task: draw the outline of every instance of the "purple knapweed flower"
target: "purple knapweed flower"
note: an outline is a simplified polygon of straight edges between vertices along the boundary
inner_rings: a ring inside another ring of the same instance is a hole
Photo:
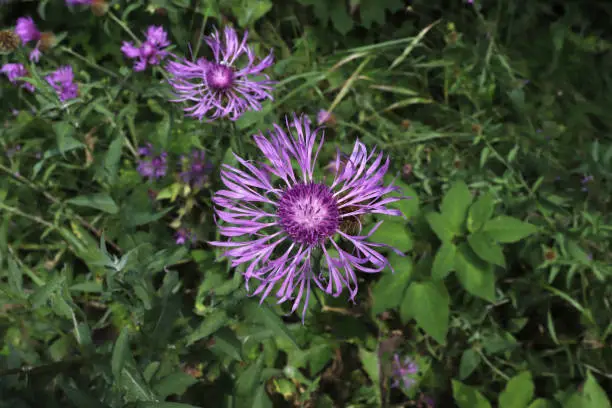
[[[121,50],[126,57],[132,59],[137,59],[133,69],[138,72],[146,69],[147,65],[158,65],[169,53],[164,49],[170,45],[170,43],[167,38],[167,34],[161,26],[149,26],[146,33],[146,40],[138,47],[134,46],[132,42],[124,41]]]
[[[25,77],[29,76],[29,73],[23,64],[17,63],[10,63],[3,65],[0,71],[6,75],[9,81],[14,84],[19,84],[23,88],[30,92],[34,92],[35,88],[33,84],[23,81],[19,81],[19,78]]]
[[[248,109],[257,111],[261,109],[261,101],[268,99],[273,99],[270,93],[274,82],[261,72],[273,64],[273,52],[255,65],[255,55],[253,49],[247,45],[247,31],[244,35],[242,41],[239,41],[236,31],[229,27],[225,27],[222,38],[217,31],[205,39],[213,53],[214,61],[209,61],[204,58],[199,58],[195,63],[184,59],[179,62],[171,61],[166,68],[171,76],[169,81],[174,90],[177,97],[173,102],[190,102],[192,106],[185,108],[187,115],[201,120],[211,111],[210,120],[228,116],[232,120],[236,120]],[[240,65],[237,59],[245,53],[249,60]],[[257,75],[261,75],[264,79],[255,79]]]
[[[183,182],[195,187],[200,187],[207,181],[209,172],[211,167],[207,162],[205,156],[205,151],[193,151],[189,158],[183,158],[184,170],[179,174]]]
[[[78,85],[74,81],[74,74],[71,66],[62,66],[49,75],[45,77],[46,80],[56,92],[61,102],[63,102],[78,97]]]
[[[189,229],[185,228],[181,228],[176,232],[175,237],[175,243],[178,245],[183,245],[187,243],[188,242],[194,242],[196,238],[195,234],[190,231]]]
[[[260,283],[251,295],[261,294],[262,302],[273,290],[280,303],[292,299],[294,312],[304,297],[303,321],[313,283],[325,293],[338,297],[346,286],[351,300],[357,295],[358,287],[356,272],[377,273],[390,264],[376,249],[387,245],[367,241],[382,222],[377,223],[367,234],[361,234],[361,217],[367,214],[401,215],[400,211],[385,206],[403,198],[396,196],[390,197],[386,194],[398,191],[399,187],[383,185],[383,178],[389,166],[389,157],[385,161],[382,153],[368,152],[364,144],[357,141],[350,156],[344,163],[337,159],[335,165],[335,176],[330,186],[314,178],[315,165],[323,140],[316,147],[319,129],[311,130],[303,116],[299,119],[294,113],[292,130],[287,117],[287,132],[277,124],[266,138],[262,133],[254,136],[254,142],[270,164],[257,166],[235,154],[236,161],[245,169],[224,165],[220,176],[226,188],[217,192],[213,199],[217,216],[223,223],[219,227],[219,233],[230,240],[211,242],[216,246],[227,248],[224,255],[231,259],[232,266],[244,265],[247,290],[251,278]],[[319,266],[311,263],[314,254],[323,261],[319,274]]]
[[[38,41],[41,37],[41,33],[38,29],[36,25],[31,17],[21,17],[17,19],[16,26],[14,31],[20,38],[23,44],[27,44],[31,41]]]
[[[167,171],[167,152],[162,152],[158,155],[153,154],[153,146],[149,143],[147,146],[139,148],[138,151],[139,155],[143,157],[139,162],[137,169],[141,176],[149,178],[151,180],[165,176]]]
[[[412,361],[411,357],[406,357],[402,363],[398,354],[395,354],[392,364],[392,374],[393,382],[392,387],[399,387],[403,384],[404,389],[409,389],[414,385],[415,381],[414,377],[418,372],[418,367],[416,363]]]

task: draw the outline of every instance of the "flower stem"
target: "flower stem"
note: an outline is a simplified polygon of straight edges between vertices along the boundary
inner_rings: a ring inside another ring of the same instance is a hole
[[[132,32],[128,26],[111,11],[108,12],[109,17],[131,36],[138,45],[142,44],[141,43],[140,39]]]

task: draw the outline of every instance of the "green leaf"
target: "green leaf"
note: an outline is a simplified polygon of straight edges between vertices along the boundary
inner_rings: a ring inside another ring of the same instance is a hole
[[[596,380],[590,372],[587,372],[587,378],[582,393],[583,404],[584,408],[610,408],[611,406],[610,402],[605,392],[597,382]]]
[[[470,376],[473,372],[479,366],[481,361],[481,357],[479,353],[475,350],[470,348],[464,351],[461,358],[459,368],[459,379],[464,380]]]
[[[538,398],[530,404],[528,408],[552,408],[557,405],[555,405],[547,400],[542,398]],[[579,407],[575,407],[573,408],[577,408]]]
[[[329,15],[333,25],[340,34],[345,35],[353,28],[354,23],[352,17],[348,13],[346,7],[346,3],[341,1],[336,1],[329,3],[324,3],[329,9]]]
[[[411,258],[405,257],[401,259],[406,260],[405,265],[400,268],[394,267],[396,273],[389,273],[385,272],[382,277],[375,285],[373,289],[372,296],[373,302],[372,311],[375,315],[389,309],[393,309],[399,306],[403,297],[413,272],[413,266]]]
[[[449,324],[450,304],[450,300],[446,289],[442,283],[428,282],[413,282],[409,287],[402,303],[400,312],[403,322],[409,317],[414,317],[417,323],[425,332],[431,336],[439,343],[443,345],[446,344],[446,336]]]
[[[502,249],[499,244],[496,243],[487,232],[479,231],[469,235],[467,240],[471,248],[482,260],[499,266],[505,268],[505,258]]]
[[[401,251],[408,251],[412,249],[413,243],[411,238],[403,222],[392,222],[384,221],[371,236],[369,241],[387,244]]]
[[[451,227],[450,220],[444,215],[440,213],[436,212],[431,212],[426,215],[426,219],[431,228],[439,239],[443,242],[451,242],[453,238],[457,232]]]
[[[452,380],[453,396],[456,402],[460,408],[491,408],[491,405],[487,399],[477,390],[471,387],[467,386],[456,380]]]
[[[457,250],[455,245],[449,241],[443,241],[442,245],[438,250],[434,259],[431,272],[433,280],[441,280],[445,278],[454,268],[455,262],[455,255]]]
[[[266,391],[266,387],[265,384],[258,387],[255,396],[253,400],[252,408],[273,408],[273,404],[268,395]]]
[[[527,371],[525,371],[511,378],[499,397],[500,408],[522,408],[527,407],[529,403],[534,397],[534,385],[531,373]]]
[[[535,226],[512,217],[502,215],[494,218],[484,224],[483,231],[488,232],[490,236],[498,242],[503,243],[511,243],[516,242],[538,231]]]
[[[492,217],[495,205],[493,197],[490,193],[486,193],[477,199],[470,207],[467,220],[467,227],[470,232],[476,231],[482,228],[485,223]]]
[[[47,303],[51,296],[59,290],[62,286],[65,279],[63,275],[58,275],[44,285],[45,286],[40,287],[33,293],[28,298],[31,305],[32,309],[35,309],[42,306]]]
[[[111,360],[111,367],[113,375],[117,380],[121,379],[121,376],[124,365],[130,354],[129,345],[129,328],[127,327],[123,327],[114,345]]]
[[[375,389],[378,402],[380,404],[381,400],[381,396],[379,384],[380,384],[380,379],[379,360],[376,352],[371,352],[361,346],[359,349],[359,356],[363,367],[366,373],[372,382]]]
[[[444,216],[444,217],[450,224],[449,228],[450,228],[457,234],[461,232],[461,227],[466,219],[469,207],[472,201],[472,196],[467,185],[462,181],[456,181],[446,193],[442,201],[440,211]]]
[[[67,200],[67,203],[78,206],[87,207],[97,209],[106,212],[110,214],[115,214],[119,211],[118,207],[111,197],[106,193],[101,193],[84,196],[80,196]]]
[[[413,188],[399,180],[395,180],[395,185],[401,189],[401,191],[392,193],[391,196],[400,196],[407,197],[396,202],[391,203],[387,206],[390,208],[399,209],[405,217],[410,218],[414,216],[418,213],[419,207],[419,197],[417,192]]]
[[[162,379],[156,382],[153,389],[160,399],[165,399],[171,395],[176,395],[181,396],[192,385],[198,382],[198,380],[192,376],[181,371],[180,371],[169,374]]]
[[[478,258],[465,242],[458,246],[458,250],[455,257],[455,267],[457,276],[464,289],[470,293],[483,299],[493,302],[495,299],[495,277],[491,265],[484,262]]]
[[[214,344],[210,349],[220,351],[236,360],[241,361],[242,359],[242,344],[235,334],[231,329],[227,328],[222,328],[213,336]]]
[[[263,354],[260,354],[256,361],[249,366],[238,378],[236,382],[236,391],[237,395],[246,396],[252,396],[254,391],[258,384],[259,384],[264,363],[264,358]]]
[[[273,5],[271,1],[267,0],[259,0],[255,2],[248,1],[240,3],[240,6],[233,7],[233,11],[238,18],[238,23],[241,27],[245,27],[254,23],[261,18],[270,11]]]
[[[230,319],[225,311],[220,309],[216,309],[209,315],[205,317],[203,321],[187,338],[187,345],[189,346],[198,341],[204,338],[209,336],[228,324]]]
[[[110,145],[104,159],[105,178],[112,187],[116,183],[119,167],[123,144],[123,140],[122,136],[117,136]]]
[[[370,29],[373,22],[381,25],[385,23],[385,11],[388,10],[393,13],[399,10],[403,7],[403,2],[400,0],[361,0],[359,9],[361,22],[365,28]]]
[[[199,408],[199,407],[187,404],[172,402],[139,402],[136,404],[136,408]]]
[[[265,325],[266,327],[274,332],[276,336],[280,336],[289,341],[295,348],[300,349],[299,345],[280,317],[265,303],[260,306],[254,307],[252,311],[255,318]]]

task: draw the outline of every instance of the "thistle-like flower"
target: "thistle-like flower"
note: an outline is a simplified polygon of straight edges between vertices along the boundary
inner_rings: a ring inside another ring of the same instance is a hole
[[[356,272],[375,273],[381,271],[390,264],[377,249],[388,245],[367,241],[382,222],[377,223],[368,233],[362,234],[361,217],[367,214],[402,215],[398,210],[386,206],[403,198],[388,195],[399,190],[398,186],[383,186],[383,178],[389,167],[389,157],[385,160],[382,153],[368,152],[361,142],[357,141],[351,154],[343,164],[337,155],[334,180],[330,186],[315,178],[315,165],[323,140],[316,147],[319,129],[311,130],[304,116],[299,118],[294,115],[291,125],[287,117],[287,131],[276,124],[267,137],[260,133],[254,136],[254,141],[268,162],[257,166],[235,155],[243,170],[225,164],[220,176],[227,189],[218,191],[213,199],[217,216],[220,221],[219,232],[229,241],[214,241],[212,245],[228,248],[224,253],[231,261],[232,266],[244,265],[247,289],[252,278],[260,283],[252,295],[261,295],[262,300],[274,291],[280,303],[292,299],[292,313],[303,300],[303,320],[313,285],[328,294],[338,297],[346,286],[352,301],[358,293],[358,282]],[[322,265],[312,262],[318,258]]]
[[[174,90],[177,97],[173,102],[187,102],[193,104],[185,109],[187,115],[201,120],[210,113],[210,120],[228,116],[231,120],[236,120],[247,110],[261,110],[261,100],[272,99],[271,92],[273,83],[268,76],[261,73],[273,64],[273,52],[256,64],[254,50],[247,45],[248,34],[245,32],[243,39],[239,40],[236,31],[230,27],[226,27],[223,32],[223,37],[216,31],[205,40],[213,52],[214,61],[209,61],[204,58],[199,58],[195,63],[184,59],[179,62],[173,61],[168,64],[167,69],[171,77],[169,81]],[[242,64],[237,60],[244,54],[249,59]],[[254,78],[260,74],[262,79]]]
[[[78,97],[78,85],[74,81],[74,74],[71,66],[62,66],[49,75],[45,77],[46,80],[56,92],[61,102]]]
[[[146,39],[139,47],[135,47],[132,42],[124,41],[121,50],[127,58],[136,59],[133,70],[138,72],[146,69],[147,65],[158,65],[169,53],[164,49],[170,45],[170,43],[167,38],[167,34],[162,26],[149,26],[146,33]]]
[[[151,180],[165,176],[167,171],[167,152],[162,152],[158,155],[154,154],[153,147],[150,143],[145,146],[138,149],[138,154],[143,157],[139,162],[137,170],[142,176],[150,179]]]
[[[402,363],[399,356],[399,355],[395,353],[392,365],[393,367],[392,377],[394,381],[391,387],[399,387],[403,385],[404,389],[408,389],[412,387],[416,381],[415,382],[414,376],[418,373],[419,369],[417,364],[410,359],[412,358],[406,357]]]
[[[35,48],[30,53],[29,57],[30,61],[38,62],[41,55],[41,51],[44,51],[52,47],[55,41],[55,36],[49,32],[40,32],[31,17],[19,17],[17,20],[14,32],[21,40],[24,45],[32,41],[36,42]]]
[[[3,65],[0,71],[5,74],[10,82],[14,84],[19,84],[23,88],[30,92],[34,92],[35,88],[33,84],[24,81],[20,81],[19,78],[28,77],[29,73],[23,64],[17,63],[9,63],[4,65]]]

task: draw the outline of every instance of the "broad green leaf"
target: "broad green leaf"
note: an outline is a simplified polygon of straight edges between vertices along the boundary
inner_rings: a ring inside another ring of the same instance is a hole
[[[458,381],[452,379],[453,396],[456,403],[458,404],[459,408],[491,408],[491,404],[489,402],[479,391],[472,387],[465,385]]]
[[[253,308],[253,316],[268,328],[274,332],[276,336],[281,336],[290,342],[295,348],[300,349],[299,345],[280,317],[265,303],[259,306]]]
[[[404,321],[410,317],[414,317],[418,325],[428,334],[441,344],[445,344],[449,324],[450,304],[450,300],[447,292],[442,282],[414,282],[409,286],[401,306],[401,316]]]
[[[610,402],[605,392],[590,372],[587,372],[587,378],[582,393],[583,403],[585,408],[610,408],[611,406]]]
[[[117,136],[110,145],[104,159],[104,163],[105,177],[108,182],[111,186],[116,183],[119,167],[123,144],[123,136]]]
[[[67,203],[78,206],[87,207],[97,209],[106,212],[110,214],[116,214],[119,210],[118,206],[110,196],[106,193],[101,193],[84,196],[80,196],[67,200]]]
[[[419,197],[417,193],[413,188],[399,180],[395,180],[394,184],[399,187],[401,191],[392,193],[392,196],[400,196],[407,197],[396,202],[391,203],[387,206],[390,208],[399,209],[405,217],[410,218],[414,216],[418,213],[419,207]]]
[[[457,276],[464,289],[470,293],[483,299],[493,302],[495,299],[495,276],[491,265],[487,264],[478,258],[465,242],[458,246],[458,250],[455,257],[455,267]]]
[[[405,256],[406,263],[404,267],[400,268],[395,267],[395,273],[385,272],[382,277],[375,285],[372,292],[372,296],[373,302],[372,311],[375,315],[389,309],[398,308],[400,304],[412,275],[413,267],[411,258]]]
[[[236,394],[244,396],[252,396],[254,391],[258,384],[259,384],[264,363],[264,358],[263,354],[260,354],[256,361],[251,363],[245,371],[241,373],[236,382]]]
[[[490,193],[486,193],[477,199],[470,207],[467,220],[467,227],[470,232],[473,232],[478,230],[492,217],[495,205],[493,197]]]
[[[461,358],[459,368],[459,379],[464,380],[470,376],[473,372],[479,366],[481,361],[481,357],[479,353],[471,348],[464,351]]]
[[[538,398],[529,405],[528,408],[554,408],[556,405],[547,400],[542,398]],[[580,407],[575,407],[578,408]]]
[[[361,0],[359,9],[360,17],[362,25],[368,29],[370,29],[373,22],[375,22],[381,25],[385,23],[385,14],[387,9],[392,13],[399,10],[403,7],[403,2],[400,0]]]
[[[469,207],[472,201],[472,195],[468,187],[462,180],[455,182],[447,192],[442,200],[440,211],[444,216],[444,217],[450,224],[449,228],[451,228],[455,233],[459,233],[461,231],[461,227],[466,219]]]
[[[176,395],[181,396],[192,385],[199,381],[192,376],[182,371],[178,371],[168,375],[156,382],[153,388],[155,392],[161,399],[165,399],[171,395]]]
[[[380,385],[380,363],[376,352],[372,352],[360,346],[359,351],[359,356],[363,367],[366,373],[370,379],[372,383],[375,390],[379,405],[381,401]]]
[[[502,249],[498,243],[490,237],[488,233],[482,231],[478,231],[469,235],[467,240],[471,248],[482,260],[499,266],[505,268],[505,258]]]
[[[203,321],[187,338],[187,344],[188,346],[204,338],[209,336],[228,324],[230,319],[225,311],[221,309],[217,309],[209,315],[205,317]]]
[[[228,328],[222,328],[213,336],[214,344],[210,349],[220,351],[236,360],[242,360],[242,344],[233,331]]]
[[[329,8],[329,15],[333,25],[340,34],[345,35],[353,28],[354,23],[352,17],[349,15],[344,2],[334,2],[329,3],[325,3],[327,8]]]
[[[254,398],[253,403],[251,408],[273,408],[273,404],[268,395],[266,391],[266,387],[265,384],[258,387]]]
[[[531,372],[525,371],[511,378],[502,392],[499,398],[499,408],[522,408],[527,407],[530,402],[533,399],[535,390]]]
[[[100,408],[108,408],[108,405],[101,403],[99,399],[81,390],[68,385],[61,386],[62,390],[67,398],[77,407]]]
[[[384,221],[371,236],[369,241],[387,244],[401,251],[409,251],[413,245],[412,240],[403,222],[392,222]]]
[[[451,242],[454,236],[456,235],[456,231],[452,227],[448,218],[444,215],[440,213],[436,212],[431,212],[426,215],[426,219],[431,228],[439,239],[443,242]]]
[[[454,268],[455,262],[456,246],[452,242],[448,241],[444,241],[441,246],[438,250],[435,256],[432,267],[431,275],[433,280],[441,280],[445,278]]]
[[[129,346],[129,328],[127,327],[123,327],[114,345],[111,360],[111,366],[113,375],[117,380],[121,379],[121,374],[126,361],[129,357],[130,353]]]
[[[233,11],[238,18],[238,23],[241,27],[245,27],[255,22],[260,19],[271,10],[273,3],[269,0],[261,0],[254,2],[242,2],[240,6],[233,7]]]
[[[535,226],[512,217],[502,215],[494,218],[484,224],[483,231],[488,232],[490,236],[498,242],[503,243],[511,243],[516,242],[538,231]]]

